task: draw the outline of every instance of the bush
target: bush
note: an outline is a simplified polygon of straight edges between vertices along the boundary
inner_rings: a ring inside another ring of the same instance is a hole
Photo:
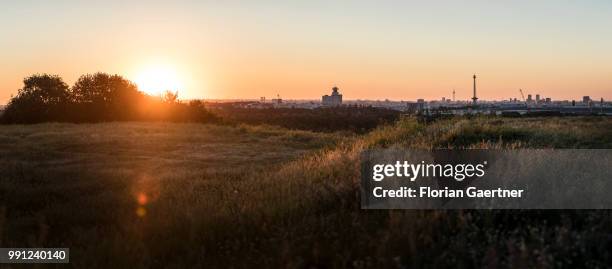
[[[40,75],[34,75],[24,79],[24,87],[20,89],[16,97],[11,99],[0,119],[1,123],[35,123],[52,121],[61,122],[93,122],[116,121],[147,121],[156,120],[190,122],[215,122],[219,119],[207,110],[201,101],[195,101],[185,104],[178,101],[178,92],[173,93],[169,92],[161,97],[153,97],[139,91],[137,86],[130,81],[118,75],[111,75],[104,73],[82,75],[71,89],[59,76],[46,74]]]
[[[37,74],[24,79],[24,87],[18,91],[18,94],[10,100],[2,116],[2,122],[15,122],[34,123],[60,119],[65,117],[69,100],[68,86],[59,76],[44,74],[41,75]]]

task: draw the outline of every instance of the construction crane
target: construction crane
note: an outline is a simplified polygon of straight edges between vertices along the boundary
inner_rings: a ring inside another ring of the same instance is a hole
[[[525,102],[526,102],[522,89],[519,89],[520,92],[524,103]]]

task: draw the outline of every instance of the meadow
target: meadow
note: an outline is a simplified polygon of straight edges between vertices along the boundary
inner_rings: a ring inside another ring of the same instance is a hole
[[[548,267],[605,267],[612,262],[612,216],[609,211],[360,210],[359,193],[359,154],[364,149],[382,147],[417,148],[612,148],[612,120],[608,117],[540,118],[513,118],[483,117],[443,119],[425,125],[408,116],[362,135],[288,130],[270,126],[230,126],[178,123],[133,123],[0,125],[0,245],[10,247],[71,247],[71,266],[78,268],[138,268],[231,267],[244,268],[256,266],[293,268],[316,267],[450,267],[465,268],[491,266],[503,268]]]

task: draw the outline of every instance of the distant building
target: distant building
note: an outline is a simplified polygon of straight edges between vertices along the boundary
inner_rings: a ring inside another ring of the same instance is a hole
[[[583,96],[583,103],[589,103],[591,101],[590,96]]]
[[[407,112],[408,111],[411,113],[417,113],[422,112],[425,108],[425,104],[426,104],[424,99],[418,99],[417,102],[414,103],[410,102],[406,103]]]
[[[425,104],[426,104],[424,99],[417,99],[417,110],[420,111],[424,110],[425,108]]]
[[[536,94],[536,103],[540,103],[540,95],[538,94]]]
[[[476,78],[477,78],[475,74],[473,76],[473,95],[472,100],[474,105],[475,105],[478,99],[476,93]]]
[[[277,104],[282,104],[283,102],[279,94],[277,94],[277,98],[275,99],[271,99],[272,103]]]
[[[552,99],[547,97],[545,100],[545,103],[550,104],[552,100],[550,100]]]
[[[529,103],[533,102],[532,95],[530,94],[528,94],[528,97],[526,101]]]
[[[342,96],[339,92],[339,88],[335,86],[332,88],[332,92],[331,95],[326,95],[322,96],[322,104],[325,106],[338,106],[342,104]]]

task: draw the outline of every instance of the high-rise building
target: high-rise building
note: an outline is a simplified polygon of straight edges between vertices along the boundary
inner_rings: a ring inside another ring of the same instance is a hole
[[[417,110],[422,111],[426,108],[425,107],[426,104],[424,99],[417,99]]]
[[[536,94],[536,103],[540,103],[540,95],[538,94]]]
[[[526,101],[529,103],[533,102],[532,95],[530,94],[529,93]]]
[[[473,95],[472,99],[474,104],[476,104],[476,103],[478,99],[476,93],[476,76],[474,73],[473,78]]]
[[[589,103],[591,101],[590,96],[583,96],[583,103]]]
[[[332,88],[332,92],[331,95],[326,95],[322,96],[322,104],[325,106],[338,106],[342,104],[342,96],[339,92],[339,88],[335,86]]]

